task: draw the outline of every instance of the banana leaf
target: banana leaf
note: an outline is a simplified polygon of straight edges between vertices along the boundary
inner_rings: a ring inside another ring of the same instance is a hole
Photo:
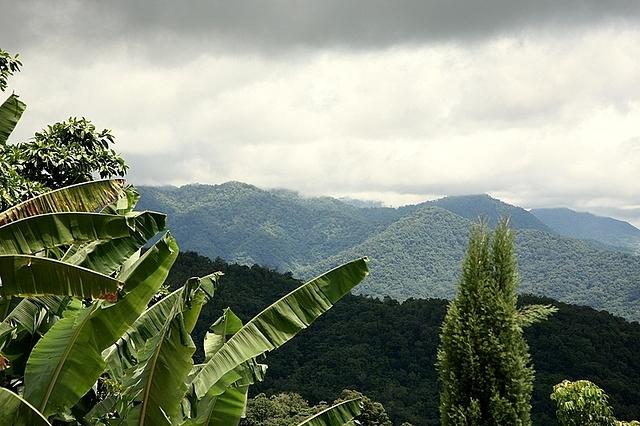
[[[34,216],[13,222],[0,227],[0,254],[32,254],[59,246],[96,241],[116,239],[138,234],[139,222],[144,224],[144,219],[164,222],[164,215],[147,212],[139,212],[129,216],[111,215],[92,213],[65,212],[63,213],[52,213]]]
[[[178,248],[174,238],[167,235],[144,254],[128,272],[117,277],[124,283],[123,291],[125,295],[115,303],[109,304],[105,301],[97,301],[87,308],[71,312],[56,323],[34,347],[28,360],[24,376],[25,388],[24,394],[25,398],[47,416],[56,413],[63,413],[75,404],[94,384],[105,368],[105,362],[101,355],[104,350],[115,342],[134,322],[144,310],[150,300],[165,280],[169,270],[178,255]]]
[[[224,375],[243,363],[264,353],[278,348],[328,310],[368,274],[367,259],[361,258],[338,267],[306,283],[268,307],[245,325],[219,349],[194,377],[192,384],[197,399],[203,398],[207,393]]]
[[[361,413],[361,398],[357,398],[338,403],[332,406],[298,424],[298,426],[342,426],[350,422]]]
[[[201,278],[191,278],[185,285],[165,297],[142,313],[134,323],[118,341],[102,354],[107,362],[107,370],[112,378],[119,378],[124,374],[124,370],[138,362],[138,353],[144,346],[147,341],[162,332],[163,328],[169,320],[175,306],[182,303],[190,308],[182,311],[185,321],[185,328],[188,334],[192,331],[195,321],[190,318],[193,314],[199,315],[202,305],[213,296],[217,285],[219,273],[214,273]],[[190,319],[188,325],[186,318]]]
[[[74,245],[65,254],[62,260],[66,262],[85,267],[104,274],[110,274],[122,267],[126,260],[130,258],[153,237],[159,232],[165,229],[166,216],[160,213],[144,212],[130,216],[133,220],[129,235],[119,238],[95,241],[81,245]]]
[[[263,381],[267,366],[263,364],[259,364],[255,359],[251,359],[226,374],[213,386],[202,399],[189,398],[184,406],[188,408],[190,419],[184,423],[184,426],[202,426],[224,424],[237,424],[244,413],[248,387],[258,381]],[[204,340],[205,352],[205,360],[210,359],[223,345],[226,341],[242,328],[242,321],[227,307],[221,316],[211,327]],[[201,364],[194,367],[187,382],[191,383],[193,377],[204,366]]]
[[[0,213],[0,225],[35,215],[58,212],[95,212],[116,201],[125,188],[125,181],[121,179],[113,179],[109,180],[100,180],[82,183],[51,191],[25,201]]]
[[[32,335],[37,329],[37,324],[33,321],[38,311],[46,310],[50,314],[60,316],[71,300],[71,298],[64,296],[46,295],[35,298],[28,298],[20,299],[16,306],[4,317],[3,322],[14,325],[18,325],[23,329],[29,331]]]
[[[2,283],[0,290],[4,296],[11,295],[29,296],[38,295],[65,295],[86,298],[104,298],[116,293],[122,283],[115,279],[88,269],[72,265],[52,259],[28,255],[0,255],[0,279]]]
[[[133,186],[129,185],[124,190],[120,197],[113,203],[105,207],[101,212],[107,214],[113,214],[124,215],[133,211],[138,202],[140,198],[140,194],[138,192]]]
[[[18,96],[14,94],[11,94],[0,107],[0,144],[5,144],[21,116],[26,108],[26,104],[19,100]]]
[[[218,273],[201,278],[192,278],[183,286],[147,310],[136,322],[127,337],[121,340],[121,347],[129,347],[128,353],[134,352],[137,363],[127,370],[123,382],[126,389],[122,397],[119,412],[126,420],[126,424],[149,425],[176,423],[179,417],[182,400],[187,391],[186,379],[193,366],[192,356],[195,351],[195,346],[189,334],[205,301],[211,298],[217,282]],[[136,351],[135,346],[144,343],[142,349]]]
[[[216,397],[207,423],[201,423],[205,426],[215,426],[220,425],[237,426],[245,412],[248,392],[248,386],[242,386],[240,387],[230,387],[221,395]]]
[[[4,346],[6,342],[11,336],[15,329],[15,326],[13,326],[7,323],[2,322],[1,324],[0,322],[0,352]],[[1,352],[0,355],[1,357]],[[0,370],[1,372],[1,367]]]
[[[0,426],[51,426],[47,419],[30,404],[18,395],[4,388],[0,388],[0,407],[2,407],[2,411],[0,415]]]
[[[118,410],[128,425],[170,425],[178,419],[182,399],[187,391],[186,379],[193,365],[192,356],[195,351],[195,346],[184,326],[184,319],[179,311],[178,304],[173,310],[173,315],[160,332],[147,341],[143,349],[139,354],[139,363],[128,371],[124,378],[123,383],[126,389],[122,398],[123,404],[126,408]]]
[[[203,344],[205,355],[205,361],[210,360],[213,355],[223,346],[226,341],[242,328],[243,325],[241,320],[233,312],[229,307],[223,310],[223,315],[213,324],[205,335]]]

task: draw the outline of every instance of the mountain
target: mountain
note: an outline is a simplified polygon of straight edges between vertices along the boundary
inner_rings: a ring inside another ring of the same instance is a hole
[[[504,214],[510,215],[512,225],[516,231],[516,243],[522,278],[522,291],[606,310],[632,320],[640,320],[640,259],[631,255],[596,247],[592,243],[560,236],[527,211],[484,195],[450,197],[395,209],[380,207],[359,208],[329,197],[307,198],[286,190],[267,191],[237,181],[220,185],[189,185],[181,187],[141,187],[140,208],[164,211],[169,214],[169,225],[183,248],[198,251],[210,257],[218,257],[248,265],[261,264],[283,271],[293,271],[296,276],[308,278],[341,262],[364,255],[371,258],[371,276],[357,289],[360,293],[379,297],[388,296],[401,300],[413,297],[434,298],[449,298],[453,295],[470,227],[480,215],[493,224]]]
[[[297,392],[313,403],[333,400],[343,388],[356,389],[383,403],[396,425],[408,420],[416,425],[438,425],[438,386],[435,364],[440,328],[448,302],[440,299],[409,299],[401,303],[391,299],[381,300],[358,296],[347,296],[311,326],[277,351],[268,354],[265,361],[269,366],[265,381],[254,388],[254,393],[266,392],[270,395],[285,391]],[[609,313],[535,297],[524,297],[522,302],[552,304],[560,309],[548,320],[527,329],[525,335],[529,344],[535,371],[532,414],[534,425],[555,426],[555,408],[549,397],[553,386],[565,379],[585,379],[593,381],[607,391],[616,414],[621,419],[640,418],[640,333],[640,324],[628,322]],[[212,303],[205,305],[194,332],[198,355],[202,360],[201,341],[207,329],[220,315],[224,307],[229,307],[245,321],[300,284],[289,273],[283,274],[263,267],[228,264],[219,259],[214,261],[194,253],[182,253],[178,258],[167,280],[174,286],[181,285],[189,277],[202,275],[219,270],[225,274]]]
[[[287,190],[265,191],[254,186],[238,182],[230,182],[220,185],[188,185],[181,187],[140,187],[142,197],[138,208],[168,212],[170,228],[183,246],[211,257],[219,257],[249,265],[255,263],[277,267],[282,270],[296,270],[301,266],[320,260],[330,253],[336,253],[362,241],[396,219],[397,213],[393,208],[361,209],[329,197],[305,198]]]
[[[606,245],[622,248],[634,253],[640,253],[640,230],[627,222],[607,217],[598,216],[587,212],[579,212],[566,208],[542,208],[530,210],[532,214],[557,233],[568,237],[596,241]]]
[[[431,205],[441,207],[467,219],[476,220],[481,217],[485,218],[490,226],[494,226],[502,217],[509,217],[511,226],[518,229],[533,229],[548,232],[554,232],[549,227],[538,218],[528,211],[520,207],[514,206],[493,198],[485,194],[480,195],[458,196],[451,196],[430,202]]]
[[[300,269],[297,273],[302,278],[309,278],[324,270],[353,258],[366,255],[370,258],[371,276],[356,289],[357,293],[379,297],[390,296],[401,301],[410,297],[433,298],[449,298],[453,297],[472,221],[438,207],[425,206],[415,211],[412,215],[404,217],[361,243],[312,265]],[[599,249],[584,241],[567,238],[534,229],[515,229],[515,243],[521,278],[521,292],[550,297],[569,303],[584,305],[606,310],[633,320],[640,320],[640,258],[628,254]]]
[[[381,201],[369,200],[361,200],[348,197],[341,197],[337,199],[350,205],[361,208],[368,208],[385,207]]]

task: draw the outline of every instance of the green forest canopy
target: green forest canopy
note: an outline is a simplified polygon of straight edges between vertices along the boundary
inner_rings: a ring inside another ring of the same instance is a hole
[[[416,425],[438,425],[438,391],[434,364],[439,332],[448,302],[439,299],[423,300],[410,299],[400,303],[392,299],[378,300],[360,296],[348,296],[327,314],[277,352],[269,356],[269,371],[265,381],[256,387],[255,392],[265,392],[270,395],[281,392],[297,392],[312,403],[333,400],[344,388],[357,389],[383,405],[396,425],[406,420]],[[640,356],[640,324],[627,322],[608,313],[538,297],[524,296],[521,301],[528,303],[553,303],[560,311],[543,323],[530,327],[525,334],[534,363],[535,375],[532,416],[536,425],[555,425],[555,407],[549,397],[554,385],[565,379],[588,379],[606,389],[618,419],[640,418]],[[169,278],[170,283],[181,283],[186,277],[212,270],[222,270],[225,274],[215,303],[207,306],[195,331],[197,340],[211,321],[218,317],[222,308],[229,305],[242,319],[250,318],[272,300],[299,284],[290,273],[284,274],[262,267],[231,265],[221,260],[212,260],[194,253],[180,254]]]

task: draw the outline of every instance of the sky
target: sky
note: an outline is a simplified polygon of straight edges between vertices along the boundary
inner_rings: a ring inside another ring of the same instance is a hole
[[[140,185],[219,183],[235,179],[265,188],[289,188],[307,195],[328,195],[377,200],[393,206],[449,195],[484,193],[527,208],[563,206],[627,220],[640,227],[640,1],[634,0],[397,0],[149,1],[0,1],[0,48],[21,54],[23,71],[10,81],[10,86],[29,106],[13,136],[14,141],[26,139],[46,125],[74,116],[88,117],[100,128],[111,128],[117,140],[116,148],[131,165],[129,180]]]

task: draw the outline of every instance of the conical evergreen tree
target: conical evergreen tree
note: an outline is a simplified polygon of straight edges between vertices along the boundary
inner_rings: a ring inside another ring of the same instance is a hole
[[[463,266],[463,272],[457,296],[450,304],[443,324],[437,362],[437,366],[442,387],[440,410],[442,426],[453,425],[530,425],[530,401],[533,384],[533,373],[528,352],[528,346],[523,336],[522,327],[532,321],[529,315],[544,317],[551,312],[545,307],[519,312],[516,305],[517,297],[516,289],[519,281],[513,245],[513,238],[507,221],[503,220],[492,235],[484,223],[474,226]]]

